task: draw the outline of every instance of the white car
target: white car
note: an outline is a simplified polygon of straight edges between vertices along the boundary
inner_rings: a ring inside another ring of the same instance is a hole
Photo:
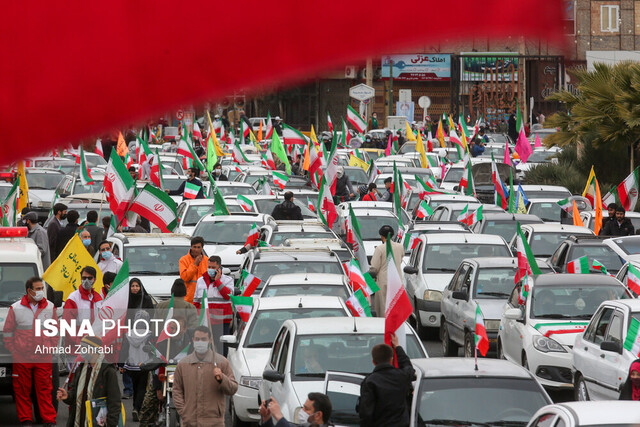
[[[254,211],[263,214],[271,215],[276,205],[280,204],[284,202],[284,197],[282,196],[257,194],[258,195],[247,195],[246,197],[254,203]],[[293,203],[300,208],[303,220],[308,220],[317,221],[318,215],[309,209],[307,199],[308,198],[314,205],[317,204],[317,194],[313,197],[309,197],[305,196],[299,197],[294,194]]]
[[[406,210],[411,213],[411,216],[415,222],[427,221],[431,219],[428,216],[423,219],[415,218],[417,207],[421,202],[424,199],[432,209],[436,209],[440,205],[444,203],[460,202],[469,203],[480,203],[476,197],[463,195],[458,193],[444,194],[426,194],[421,191],[416,192],[411,192],[408,199]]]
[[[504,213],[504,210],[500,207],[492,204],[470,203],[460,203],[457,202],[453,203],[444,203],[438,206],[434,211],[433,215],[431,215],[430,220],[437,221],[453,221],[457,220],[462,211],[467,207],[469,213],[474,212],[478,207],[483,206],[483,214],[488,213]]]
[[[422,222],[414,222],[407,229],[406,234],[416,238],[423,234],[457,233],[472,233],[469,229],[467,225],[457,221],[424,221]],[[409,259],[414,249],[408,245],[405,246],[405,255],[402,262],[402,268],[408,265]]]
[[[597,427],[626,427],[637,426],[640,422],[640,413],[638,410],[638,403],[630,401],[607,401],[603,402],[565,402],[546,406],[537,411],[526,427],[586,427],[590,426]]]
[[[238,194],[243,195],[253,195],[257,194],[257,193],[254,187],[247,183],[236,182],[232,181],[216,181],[216,186],[220,192],[225,198],[230,197],[236,198]],[[209,193],[209,197],[212,197],[213,195]]]
[[[555,223],[545,223],[543,224],[522,224],[521,229],[534,255],[538,257],[546,258],[551,256],[562,242],[571,236],[593,236],[593,232],[585,227]],[[513,251],[516,248],[516,235],[511,240],[510,245]]]
[[[263,286],[260,294],[260,298],[268,298],[282,296],[310,296],[314,295],[321,296],[336,296],[346,301],[352,293],[348,278],[344,275],[340,274],[310,273],[296,273],[292,274],[277,274],[270,277]]]
[[[566,188],[562,186],[546,185],[539,185],[527,184],[521,186],[523,191],[525,195],[530,201],[534,199],[552,199],[556,201],[565,199],[572,196],[571,191]]]
[[[260,232],[260,239],[273,246],[281,246],[289,239],[334,239],[338,237],[323,223],[317,220],[297,221],[291,221],[279,220],[275,224],[269,223],[261,227]]]
[[[617,279],[626,286],[627,284],[627,279],[629,266],[631,265],[640,271],[640,260],[636,259],[632,259],[623,265],[617,273],[616,276]],[[630,291],[636,298],[640,295],[636,295],[636,293],[630,290]]]
[[[605,239],[603,243],[611,248],[619,257],[625,261],[633,260],[640,260],[640,236],[633,235],[631,236],[618,236]]]
[[[235,421],[248,422],[257,422],[260,418],[258,411],[258,391],[262,378],[262,373],[267,363],[274,339],[283,322],[288,319],[351,316],[342,299],[335,297],[323,297],[315,296],[311,297],[289,296],[291,297],[254,298],[251,316],[246,323],[242,322],[236,326],[234,335],[221,336],[221,341],[227,344],[229,351],[227,357],[239,386],[238,390],[232,398],[230,411]]]
[[[366,215],[366,212],[362,212],[362,210],[385,210],[391,213],[395,214],[395,209],[392,202],[374,201],[376,202],[360,201],[343,202],[336,206],[339,221],[343,221],[349,214],[349,205],[354,210],[354,214],[358,215],[356,211]],[[403,208],[401,211],[402,221],[404,225],[408,225],[411,221],[410,217],[406,211]],[[361,232],[362,230],[362,224],[361,226]],[[380,228],[378,227],[376,231]]]
[[[343,317],[339,318],[308,319],[286,320],[278,333],[271,350],[268,362],[265,368],[259,394],[262,401],[274,396],[279,403],[284,417],[288,420],[296,420],[309,392],[322,392],[326,371],[345,372],[365,375],[372,372],[371,349],[374,345],[384,342],[384,318]],[[424,347],[411,327],[405,323],[406,341],[405,350],[411,359],[428,357]]]
[[[115,256],[119,256],[122,261],[128,260],[130,277],[138,277],[142,282],[147,292],[157,300],[169,299],[171,295],[171,288],[175,279],[180,278],[179,265],[179,259],[190,251],[190,237],[183,234],[161,233],[116,233],[106,239],[114,244],[113,252]]]
[[[498,350],[499,356],[528,368],[545,387],[560,389],[573,389],[572,364],[572,350],[576,336],[584,330],[598,307],[605,300],[630,297],[628,291],[614,278],[605,275],[585,274],[543,274],[534,277],[530,282],[529,295],[524,306],[519,305],[519,288],[515,287],[502,314],[498,338]]]
[[[407,265],[404,269],[404,284],[414,308],[414,317],[418,331],[422,336],[428,332],[427,328],[439,328],[441,320],[441,303],[443,290],[449,283],[463,259],[477,257],[512,257],[511,251],[502,237],[491,235],[477,235],[469,233],[440,233],[438,234],[424,234],[420,236]]]
[[[399,223],[397,216],[393,213],[387,210],[375,208],[370,209],[353,209],[354,214],[357,218],[360,228],[361,235],[365,251],[368,259],[371,260],[376,247],[382,243],[380,239],[379,229],[386,224],[392,227],[396,237]],[[349,213],[348,209],[344,210],[339,208],[338,211],[339,214],[337,222],[340,227],[340,234],[343,235],[345,234],[344,224]]]
[[[259,228],[263,225],[270,222],[276,223],[270,215],[250,213],[234,215],[207,215],[201,218],[193,232],[193,236],[200,236],[204,238],[205,242],[204,249],[208,256],[217,255],[222,258],[224,266],[229,268],[234,275],[238,272],[240,265],[244,258],[244,254],[236,254],[236,251],[245,245],[249,232],[254,224]]]
[[[163,180],[164,188],[173,191],[178,190],[181,185],[187,180],[187,177],[182,175],[167,175],[163,174]],[[203,192],[205,195],[209,193],[210,184],[207,179],[201,180],[203,187]],[[169,196],[177,203],[175,204],[180,204],[184,199],[183,194],[173,195]],[[139,181],[138,186],[144,187],[145,182]]]
[[[197,224],[202,217],[215,213],[215,205],[213,199],[186,199],[179,203],[177,210],[178,226],[177,232],[192,236]],[[224,200],[230,213],[244,213],[244,211],[240,205],[234,200]]]
[[[420,184],[415,178],[416,174],[422,181],[426,183],[430,177],[435,177],[433,171],[427,168],[423,168],[419,174],[407,172],[401,172],[403,180],[406,183],[414,189],[414,191],[419,191],[423,188]],[[375,182],[378,189],[384,189],[384,181],[388,178],[393,178],[393,173],[385,172],[377,176]]]
[[[573,350],[573,362],[574,380],[576,400],[617,400],[620,396],[621,388],[627,380],[630,365],[638,356],[623,348],[631,319],[640,320],[640,300],[634,299],[624,299],[603,302],[593,317],[585,332],[576,338]]]

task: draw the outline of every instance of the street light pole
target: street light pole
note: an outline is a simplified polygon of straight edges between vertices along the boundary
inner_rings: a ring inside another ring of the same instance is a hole
[[[388,117],[393,115],[393,60],[390,59],[389,64],[390,75],[389,76],[389,98],[388,113]]]

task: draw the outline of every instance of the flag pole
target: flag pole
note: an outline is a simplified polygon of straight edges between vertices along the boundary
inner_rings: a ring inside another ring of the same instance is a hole
[[[474,333],[474,349],[475,367],[475,371],[478,371],[477,354],[478,353],[477,340],[478,339],[477,334]]]

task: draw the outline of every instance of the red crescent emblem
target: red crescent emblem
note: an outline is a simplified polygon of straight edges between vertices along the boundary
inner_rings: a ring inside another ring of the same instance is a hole
[[[155,204],[154,206],[154,210],[157,212],[161,212],[165,209],[164,206],[165,205],[159,204]]]
[[[112,307],[111,306],[108,306],[104,307],[100,310],[98,315],[99,319],[103,320],[108,319],[112,319],[113,317],[114,311]]]

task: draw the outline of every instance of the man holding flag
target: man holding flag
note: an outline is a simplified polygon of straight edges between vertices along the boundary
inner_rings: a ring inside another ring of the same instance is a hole
[[[204,199],[203,184],[197,177],[200,173],[199,169],[194,167],[190,167],[187,172],[188,179],[184,182],[175,190],[164,190],[170,195],[182,195],[184,199]]]
[[[374,306],[377,317],[383,317],[385,312],[386,305],[387,285],[387,272],[388,268],[386,242],[394,236],[394,230],[390,225],[385,225],[380,228],[379,232],[382,244],[376,247],[372,257],[369,272],[376,281],[380,291],[375,294],[374,299]],[[401,261],[404,255],[404,248],[402,244],[390,240],[390,244],[392,249],[396,267],[399,272],[401,271]]]

